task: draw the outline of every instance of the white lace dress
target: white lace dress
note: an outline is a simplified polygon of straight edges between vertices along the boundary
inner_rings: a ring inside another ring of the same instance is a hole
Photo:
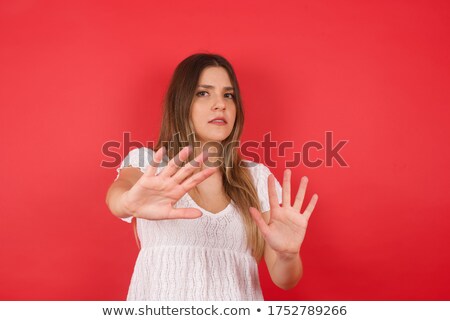
[[[192,207],[201,210],[203,215],[196,219],[151,220],[137,219],[137,230],[141,245],[128,291],[127,300],[263,300],[259,279],[257,262],[246,248],[247,242],[244,225],[233,201],[223,210],[216,214],[209,212],[197,205],[187,192],[173,207],[180,208]],[[267,179],[271,171],[263,164],[252,163],[251,171],[259,197],[262,213],[270,209],[268,198]],[[128,166],[138,167],[143,173],[148,166],[153,154],[153,150],[144,147],[130,151],[117,171]],[[276,179],[276,187],[279,203],[281,203],[281,186]],[[157,169],[158,173],[164,168],[164,164]],[[131,218],[124,219],[124,221],[131,222]]]

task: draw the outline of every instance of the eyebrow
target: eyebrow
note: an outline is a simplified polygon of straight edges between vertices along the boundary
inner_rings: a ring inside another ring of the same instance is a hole
[[[215,87],[211,85],[200,85],[197,87],[201,87],[210,89],[214,89]],[[226,86],[224,87],[222,87],[226,90],[234,90],[234,87]]]

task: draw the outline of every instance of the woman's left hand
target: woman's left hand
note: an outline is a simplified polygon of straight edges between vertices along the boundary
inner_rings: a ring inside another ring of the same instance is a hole
[[[318,195],[314,194],[302,215],[300,212],[305,195],[308,180],[307,177],[302,177],[299,189],[293,206],[291,206],[291,170],[287,169],[284,172],[282,192],[282,206],[279,205],[275,186],[275,179],[273,174],[269,175],[268,180],[268,189],[270,208],[270,217],[268,223],[265,222],[261,213],[256,209],[250,206],[250,211],[266,242],[276,253],[281,258],[291,258],[299,255],[301,245],[304,239],[309,219],[313,211],[318,199]]]

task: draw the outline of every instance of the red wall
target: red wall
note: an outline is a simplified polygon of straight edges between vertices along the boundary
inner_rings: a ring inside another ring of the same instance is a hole
[[[450,300],[450,253],[448,249],[450,224],[448,127],[449,115],[449,4],[445,1],[283,1],[283,5],[272,1],[227,2],[183,1],[179,3],[140,1],[132,4],[119,1],[40,1],[23,0],[0,3],[0,131],[1,147],[0,300],[125,300],[137,252],[131,227],[110,214],[105,204],[106,191],[115,177],[115,168],[101,167],[102,161],[112,160],[102,154],[102,145],[109,141],[121,141],[123,132],[131,132],[133,140],[143,142],[156,139],[160,123],[162,97],[176,64],[192,53],[205,50],[222,54],[231,61],[238,75],[246,109],[245,140],[261,140],[264,133],[271,131],[275,141],[291,140],[297,152],[307,140],[324,143],[326,131],[333,131],[333,141],[349,140],[340,153],[349,166],[307,168],[301,165],[293,171],[294,185],[298,184],[302,175],[309,176],[308,199],[315,192],[319,194],[319,201],[310,223],[301,253],[305,269],[304,277],[295,289],[285,292],[272,285],[265,266],[260,269],[265,299],[271,300]],[[272,170],[280,181],[284,166]],[[277,160],[289,159],[291,152]]]

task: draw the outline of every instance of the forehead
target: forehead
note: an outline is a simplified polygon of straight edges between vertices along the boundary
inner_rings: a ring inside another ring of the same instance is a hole
[[[226,69],[222,67],[217,67],[213,66],[215,67],[208,67],[204,69],[203,70],[200,75],[199,80],[199,84],[203,84],[221,87],[227,86],[231,86],[232,85]]]

